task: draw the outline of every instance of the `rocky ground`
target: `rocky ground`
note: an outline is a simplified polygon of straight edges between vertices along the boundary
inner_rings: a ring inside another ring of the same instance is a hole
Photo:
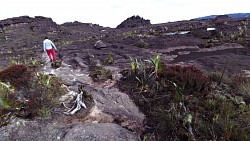
[[[66,109],[61,105],[53,109],[53,114],[49,119],[39,120],[26,120],[17,118],[13,118],[9,125],[0,128],[0,140],[80,140],[96,140],[100,141],[107,140],[125,140],[141,140],[139,136],[143,129],[144,116],[132,101],[127,94],[120,92],[115,84],[121,77],[120,71],[130,67],[129,62],[130,57],[144,60],[159,54],[163,62],[168,65],[176,64],[185,65],[194,65],[204,71],[211,72],[222,72],[223,68],[229,73],[239,73],[244,70],[250,70],[250,41],[249,37],[250,25],[249,26],[250,18],[243,19],[219,18],[204,20],[196,20],[184,21],[151,25],[149,21],[143,19],[138,17],[132,17],[126,20],[117,28],[110,28],[88,23],[75,22],[58,25],[49,18],[41,17],[29,18],[31,17],[18,17],[0,21],[0,68],[4,69],[11,62],[35,60],[40,60],[46,63],[40,71],[44,73],[51,74],[60,77],[68,88],[70,92],[76,92],[78,84],[84,84],[86,91],[92,94],[93,101],[86,104],[88,109],[82,109],[74,115],[66,115],[63,113]],[[57,69],[52,69],[42,49],[42,42],[45,35],[54,41],[59,51],[56,55],[58,59],[62,61],[61,67]],[[113,79],[99,83],[92,80],[89,75],[96,66],[100,66],[111,71]]]

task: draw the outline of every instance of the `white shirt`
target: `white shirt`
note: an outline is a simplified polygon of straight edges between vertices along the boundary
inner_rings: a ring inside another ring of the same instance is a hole
[[[44,51],[51,49],[54,47],[55,50],[57,50],[56,47],[52,41],[48,39],[45,39],[43,42],[43,47]]]

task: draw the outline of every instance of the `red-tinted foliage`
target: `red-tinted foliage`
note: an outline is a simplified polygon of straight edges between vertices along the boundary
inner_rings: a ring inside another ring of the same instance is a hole
[[[188,96],[189,95],[193,95],[198,96],[198,97],[207,95],[209,92],[209,88],[210,90],[211,83],[208,77],[204,75],[201,71],[193,66],[182,66],[176,65],[178,66],[169,66],[165,68],[164,73],[159,76],[165,80],[170,81],[176,83],[178,87],[180,87],[184,95]]]
[[[25,115],[24,116],[30,117],[28,116],[32,117],[36,116],[40,107],[42,106],[43,100],[42,102],[43,98],[42,94],[38,92],[39,93],[32,93],[27,101],[25,101],[24,106]]]
[[[8,82],[12,85],[17,88],[26,87],[28,86],[28,83],[31,78],[31,72],[29,71],[27,66],[23,65],[13,65],[8,68],[0,72],[0,81],[7,82]]]

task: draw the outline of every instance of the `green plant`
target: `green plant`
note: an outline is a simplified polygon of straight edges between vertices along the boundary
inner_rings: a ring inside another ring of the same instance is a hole
[[[169,82],[172,83],[174,85],[175,89],[175,99],[178,101],[176,102],[180,101],[181,105],[180,103],[180,108],[184,109],[183,110],[182,114],[181,112],[180,115],[180,119],[178,120],[182,120],[184,124],[185,125],[187,126],[189,135],[191,139],[191,140],[195,141],[196,140],[194,135],[193,130],[191,125],[193,116],[192,116],[191,112],[187,109],[185,102],[183,90],[175,83],[173,82]]]
[[[20,59],[9,59],[9,64],[12,65],[20,65],[24,64],[24,62],[19,60]]]
[[[112,52],[109,52],[108,56],[107,57],[104,62],[105,64],[110,65],[114,63],[114,60]]]
[[[231,84],[232,83],[232,79],[230,75],[225,73],[226,72],[224,72],[223,76],[221,72],[209,72],[211,73],[207,74],[210,80],[215,82],[219,84]]]
[[[250,97],[250,82],[244,82],[246,83],[241,83],[243,84],[239,85],[239,92],[245,94],[249,95]]]
[[[28,62],[28,64],[31,64],[33,66],[37,65],[39,62],[37,59],[31,58],[30,58]]]
[[[137,58],[134,60],[130,57],[130,63],[132,71],[134,71],[135,75],[136,74],[140,67],[140,63]]]
[[[151,78],[149,77],[151,77],[149,73],[151,73],[151,67],[149,70],[146,63],[141,61],[140,59],[140,61],[136,58],[134,61],[130,56],[130,61],[131,69],[134,73],[134,77],[140,84],[141,90],[146,90],[148,86],[148,84]]]
[[[51,116],[51,112],[50,111],[46,106],[42,105],[41,108],[38,109],[38,116],[42,118],[47,118]]]
[[[62,81],[58,78],[47,75],[41,73],[37,73],[37,75],[32,75],[29,68],[24,65],[13,65],[5,69],[1,70],[0,75],[0,111],[1,115],[0,117],[1,121],[0,122],[0,126],[8,124],[9,119],[9,115],[14,115],[25,118],[31,118],[35,116],[39,116],[43,118],[51,117],[50,109],[54,106],[59,104],[59,96],[66,93],[66,89],[61,87]]]
[[[143,62],[130,59],[131,70],[136,69],[136,73],[131,73],[118,84],[121,90],[129,91],[128,93],[143,113],[147,116],[145,128],[146,127],[143,137],[155,138],[155,140],[199,140],[200,136],[197,132],[197,122],[200,112],[202,112],[204,99],[210,92],[210,87],[211,83],[209,78],[199,70],[192,66],[185,67],[181,66],[163,66],[160,62],[160,55]],[[211,107],[213,107],[213,103],[211,100]],[[204,114],[201,116],[205,116],[205,112]]]
[[[46,93],[42,95],[45,102],[46,100],[48,104],[51,105],[59,104],[58,96],[59,97],[61,95],[66,93],[66,89],[62,88],[61,89],[62,81],[62,80],[56,77],[55,77],[41,73],[37,73],[36,76],[36,81],[33,82],[32,88],[36,88],[38,90],[37,93]],[[40,89],[40,90],[38,89],[39,87]]]
[[[232,79],[232,83],[231,85],[236,88],[237,91],[238,89],[238,92],[244,95],[250,95],[250,78],[246,77],[242,75],[235,75]]]
[[[11,87],[11,85],[1,82],[0,83],[0,107],[4,107],[2,108],[6,109],[10,108],[8,101],[8,95],[9,91],[13,91],[12,92],[15,90]]]
[[[20,103],[17,102],[14,97],[15,97],[15,91],[14,87],[7,82],[8,83],[0,82],[0,113],[6,111],[15,111],[20,110]],[[4,115],[3,116],[4,118]]]
[[[153,71],[150,75],[150,76],[154,74],[158,77],[158,74],[162,72],[163,70],[163,66],[160,61],[160,57],[161,56],[157,55],[153,58],[148,59],[150,60],[145,60],[150,63],[151,66],[149,67],[153,67]]]
[[[44,86],[48,87],[52,86],[50,84],[51,80],[50,82],[51,78],[51,77],[52,76],[41,73],[36,73],[36,76],[38,80],[38,83]]]
[[[235,140],[246,141],[250,139],[248,128],[250,120],[249,116],[250,114],[250,106],[245,104],[235,105],[236,101],[229,99],[208,99],[207,101],[206,99],[206,104],[204,105],[205,111],[201,112],[199,116],[202,120],[202,123],[195,123],[197,130],[201,132],[196,134],[201,137],[200,138],[204,140],[204,139],[209,137],[213,140]],[[209,133],[207,134],[211,136],[206,137],[200,134],[202,133]],[[207,116],[202,116],[205,115]],[[200,126],[203,125],[205,126]]]
[[[129,31],[125,32],[122,34],[124,38],[133,37],[135,36],[135,33],[132,31]]]

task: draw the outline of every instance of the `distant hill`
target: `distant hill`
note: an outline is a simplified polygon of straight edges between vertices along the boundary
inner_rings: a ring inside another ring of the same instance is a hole
[[[236,13],[232,14],[225,14],[225,16],[228,16],[232,18],[243,18],[250,17],[250,13]],[[218,16],[222,16],[220,15],[212,15],[203,17],[195,18],[197,20],[207,19],[214,18]]]

